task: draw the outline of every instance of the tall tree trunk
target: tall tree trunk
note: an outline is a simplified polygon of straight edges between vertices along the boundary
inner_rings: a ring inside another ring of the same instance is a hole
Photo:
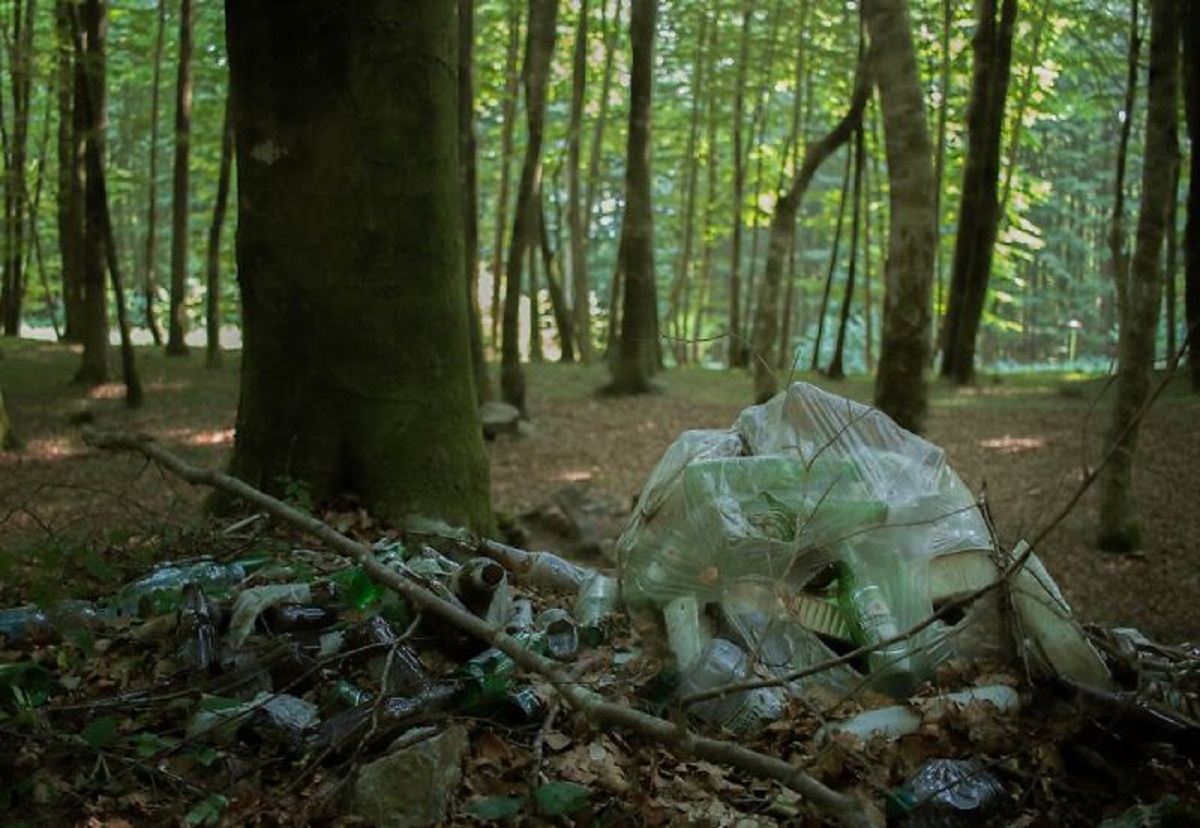
[[[484,348],[479,296],[478,264],[479,260],[479,241],[477,143],[475,121],[474,60],[475,0],[458,0],[458,132],[460,156],[460,174],[464,238],[464,275],[468,292],[468,321],[473,375],[477,401],[482,403],[492,398],[491,383]]]
[[[166,0],[157,0],[158,18],[152,73],[147,208],[147,224],[142,284],[144,308],[144,322],[150,332],[155,346],[162,346],[162,333],[156,317],[155,306],[157,299],[157,232],[159,108],[162,63],[165,43],[166,19]]]
[[[1143,409],[1148,399],[1161,297],[1160,258],[1168,209],[1173,166],[1177,158],[1178,59],[1179,3],[1175,0],[1151,0],[1148,101],[1141,198],[1135,253],[1125,294],[1127,302],[1121,319],[1115,399],[1105,443],[1108,462],[1101,474],[1101,498],[1097,547],[1103,551],[1124,553],[1139,549],[1141,541],[1140,523],[1133,486],[1133,464]]]
[[[964,169],[959,222],[945,324],[946,334],[940,373],[962,387],[974,381],[976,340],[986,297],[999,221],[997,185],[999,180],[1001,141],[1011,64],[1012,41],[1017,11],[1017,0],[1002,0],[997,21],[997,0],[977,0],[977,22],[973,54],[973,87],[967,115],[968,145]]]
[[[1136,96],[1140,50],[1140,34],[1138,17],[1141,0],[1130,0],[1129,42],[1123,111],[1124,115],[1120,128],[1116,158],[1116,172],[1114,182],[1114,200],[1107,240],[1111,258],[1111,269],[1115,284],[1118,324],[1122,324],[1127,303],[1126,291],[1129,278],[1129,262],[1125,247],[1126,242],[1124,222],[1125,182],[1129,141],[1131,133]]]
[[[676,364],[686,364],[688,348],[687,299],[690,292],[696,218],[696,199],[700,169],[699,163],[685,163],[683,191],[682,218],[683,224],[678,267],[670,289],[668,304],[668,325]],[[685,159],[695,159],[704,109],[704,99],[707,94],[705,68],[708,64],[705,59],[708,37],[710,13],[706,7],[698,7],[699,31],[692,65],[694,73]]]
[[[612,18],[606,20],[602,15],[604,58],[599,99],[599,110],[595,119],[589,154],[588,172],[583,209],[583,218],[586,237],[591,225],[591,218],[601,183],[601,171],[605,135],[608,122],[609,101],[613,79],[617,37],[624,0],[616,0],[615,8]],[[601,2],[602,12],[608,3]]]
[[[729,305],[728,336],[728,368],[738,368],[747,367],[749,350],[741,329],[741,265],[744,216],[745,167],[743,130],[745,87],[749,61],[750,41],[755,0],[743,0],[742,11],[742,28],[739,47],[739,56],[735,81],[733,115],[733,182],[732,205],[733,215],[729,278],[728,283]]]
[[[850,187],[853,164],[853,153],[847,153],[839,199],[833,241],[830,251],[828,266],[818,313],[817,328],[809,370],[815,371],[819,369],[824,331],[832,287],[840,255],[840,249],[846,205],[850,197]]]
[[[170,310],[166,354],[173,356],[186,356],[189,350],[185,340],[188,327],[186,299],[187,292],[189,195],[189,166],[192,96],[192,40],[194,28],[194,11],[193,0],[180,0],[179,57],[176,92],[175,144],[173,183]]]
[[[919,434],[923,426],[928,404],[927,368],[930,350],[930,307],[933,267],[937,240],[932,152],[906,0],[864,0],[863,13],[872,44],[874,73],[879,88],[889,174],[890,218],[881,350],[875,389],[875,404],[902,426]]]
[[[804,102],[808,86],[808,64],[805,58],[807,46],[805,42],[810,4],[808,0],[802,0],[799,15],[799,45],[796,50],[794,73],[795,92],[793,102],[790,132],[788,143],[789,153],[785,155],[793,170],[798,164],[804,139],[803,131]],[[776,366],[778,370],[791,372],[794,358],[792,351],[792,325],[795,297],[797,239],[794,232],[787,253],[787,270],[781,318],[778,352]],[[783,189],[785,170],[781,174],[780,189]],[[768,240],[768,257],[770,249]]]
[[[854,159],[854,179],[852,201],[852,216],[847,275],[843,300],[841,304],[838,329],[834,353],[827,371],[829,378],[839,380],[845,378],[844,361],[844,350],[855,286],[860,234],[863,193],[863,178],[866,161],[862,127],[860,121],[855,130]]]
[[[525,256],[535,238],[537,205],[534,197],[539,192],[542,173],[541,152],[550,61],[553,50],[558,9],[557,0],[530,0],[523,72],[528,130],[525,154],[515,210],[505,277],[504,324],[502,344],[501,391],[503,400],[526,414],[525,379],[519,352],[519,309],[521,297],[521,275]],[[536,295],[531,295],[531,301],[536,301]]]
[[[227,92],[222,129],[222,139],[217,194],[208,235],[206,262],[206,368],[216,370],[222,366],[223,359],[220,341],[221,317],[221,278],[220,265],[221,237],[226,215],[231,173],[233,150],[232,98]]]
[[[651,192],[651,114],[653,70],[653,50],[659,0],[632,0],[630,30],[632,61],[630,77],[630,102],[625,185],[626,195],[625,213],[622,225],[621,254],[625,283],[619,342],[615,359],[611,361],[611,380],[606,391],[616,394],[643,394],[653,390],[651,379],[657,368],[658,342]]]
[[[952,62],[951,47],[951,37],[958,0],[942,0],[942,19],[939,34],[939,94],[936,118],[936,134],[934,172],[935,180],[935,213],[939,235],[939,241],[935,256],[935,288],[933,322],[938,339],[937,346],[944,349],[946,338],[939,316],[945,314],[945,292],[943,254],[940,229],[943,223],[943,209],[942,196],[945,178],[946,152]]]
[[[517,65],[520,55],[521,14],[522,4],[519,0],[510,0],[510,13],[508,23],[508,39],[505,62],[505,82],[501,125],[500,178],[498,192],[492,254],[491,341],[493,348],[500,347],[502,309],[505,235],[508,230],[508,214],[512,159],[514,154],[514,136],[520,81]]]
[[[549,230],[545,215],[545,205],[543,195],[539,193],[538,239],[544,273],[556,327],[559,333],[560,349],[560,362],[569,363],[574,362],[576,337],[571,309],[567,302],[557,263],[560,259],[555,253],[551,243]]]
[[[108,24],[108,10],[106,0],[85,0],[78,12],[83,21],[75,27],[79,41],[76,57],[75,92],[77,123],[84,140],[84,157],[78,161],[84,165],[82,267],[83,350],[79,369],[74,377],[77,382],[94,385],[106,382],[109,377],[109,330],[103,225],[105,204],[101,183],[92,172],[90,163],[85,163],[85,158],[98,155],[103,163],[107,110],[105,41]]]
[[[801,200],[817,170],[834,152],[848,141],[861,118],[872,87],[869,66],[860,66],[848,112],[832,130],[806,150],[804,160],[790,186],[777,200],[769,239],[768,254],[753,331],[755,400],[762,403],[779,391],[777,376],[775,372],[779,294],[784,264],[788,256],[795,233],[796,219]]]
[[[1180,29],[1183,41],[1185,106],[1188,133],[1192,149],[1189,155],[1188,191],[1186,199],[1187,214],[1184,239],[1185,279],[1185,319],[1187,327],[1188,361],[1192,394],[1200,394],[1200,153],[1196,149],[1200,142],[1200,4],[1188,2],[1182,4],[1184,24]]]
[[[57,148],[57,178],[56,211],[62,280],[64,320],[64,340],[82,343],[84,330],[83,279],[82,271],[84,174],[82,143],[84,135],[77,122],[79,117],[74,104],[76,81],[75,50],[71,33],[73,0],[55,0],[56,78],[55,87],[58,115]]]
[[[9,336],[19,336],[27,283],[27,271],[25,265],[27,238],[33,219],[28,210],[28,185],[27,174],[29,126],[31,119],[31,92],[34,67],[33,51],[36,7],[34,0],[14,0],[12,6],[12,27],[6,38],[9,51],[9,75],[13,114],[13,126],[10,143],[4,149],[6,181],[4,205],[6,246],[3,268],[3,281],[0,287],[0,308],[2,312],[4,333]]]
[[[589,35],[589,0],[580,0],[579,4],[572,61],[572,88],[567,141],[567,218],[570,240],[570,262],[573,327],[577,337],[580,360],[585,363],[591,360],[589,280],[586,261],[586,226],[581,211],[583,195],[581,191],[581,141],[583,106],[586,90],[588,41]]]
[[[341,492],[353,492],[373,514],[396,522],[423,515],[486,534],[492,527],[488,476],[473,388],[464,281],[457,130],[457,5],[440,0],[364,0],[350,5],[338,0],[227,0],[225,7],[239,194],[238,275],[242,295],[244,342],[240,400],[231,469],[238,477],[275,494],[302,482],[317,501]]]
[[[4,401],[2,389],[0,389],[0,451],[5,451],[14,449],[18,447],[20,443],[12,427],[11,422]]]
[[[143,400],[143,391],[137,370],[130,329],[107,189],[104,165],[102,131],[97,129],[86,145],[87,208],[87,235],[97,236],[100,255],[99,277],[102,282],[106,267],[111,280],[120,334],[122,374],[126,390],[126,402],[129,407],[139,407]],[[89,0],[84,9],[84,26],[73,18],[72,31],[78,64],[90,66],[77,93],[77,105],[82,112],[85,123],[105,125],[106,117],[96,103],[105,97],[102,84],[103,72],[93,74],[90,50],[98,46],[103,57],[104,34],[107,24],[107,10],[102,3]],[[88,343],[86,339],[82,372],[88,365]],[[107,334],[107,318],[104,328]]]

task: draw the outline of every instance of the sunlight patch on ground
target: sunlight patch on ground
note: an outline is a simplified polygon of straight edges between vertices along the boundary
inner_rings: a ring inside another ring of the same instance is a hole
[[[80,454],[80,448],[79,443],[68,436],[40,439],[33,439],[26,442],[23,451],[24,455],[38,459],[55,459]]]
[[[571,469],[561,472],[554,476],[554,479],[565,482],[583,482],[590,481],[593,477],[593,473],[588,470]]]
[[[1045,446],[1046,439],[1038,437],[1013,437],[1006,435],[1006,437],[982,440],[978,443],[982,448],[993,449],[1005,454],[1012,454],[1035,450]]]
[[[88,390],[87,395],[89,399],[123,399],[125,395],[125,387],[123,383],[105,383],[94,387]]]
[[[188,445],[199,446],[216,446],[232,444],[236,429],[230,428],[205,431],[185,432],[180,435],[181,441]]]

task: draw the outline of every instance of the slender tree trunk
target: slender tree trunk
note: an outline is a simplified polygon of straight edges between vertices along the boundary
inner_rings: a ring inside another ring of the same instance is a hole
[[[817,328],[809,370],[818,371],[825,325],[832,288],[840,255],[840,249],[846,206],[850,196],[850,186],[853,163],[853,153],[848,153],[846,157],[835,225],[834,236],[830,251],[828,266],[818,313]]]
[[[852,201],[852,218],[849,251],[850,251],[844,295],[840,310],[839,323],[834,353],[827,371],[829,378],[839,380],[845,378],[844,361],[844,350],[855,286],[856,268],[858,256],[863,194],[863,176],[866,163],[861,119],[855,130],[854,159],[854,177]]]
[[[880,94],[890,186],[890,219],[881,351],[875,389],[875,404],[902,426],[919,434],[923,426],[928,404],[927,370],[930,350],[930,307],[933,267],[937,241],[932,153],[906,0],[864,0],[863,13],[872,44],[874,71]]]
[[[518,193],[507,263],[504,308],[504,326],[502,344],[501,391],[503,400],[526,414],[525,379],[519,352],[519,310],[521,295],[521,275],[524,259],[535,237],[537,204],[534,198],[540,189],[542,173],[541,151],[550,60],[553,50],[558,9],[557,0],[530,0],[523,73],[528,131],[525,155]],[[536,302],[536,295],[531,295],[531,301]]]
[[[735,81],[733,115],[733,182],[732,205],[733,215],[729,279],[728,368],[747,367],[749,350],[741,329],[741,265],[744,218],[745,165],[743,128],[746,75],[748,70],[751,33],[754,7],[754,0],[743,0],[742,11],[742,28],[739,47],[739,56]]]
[[[475,121],[474,58],[475,0],[458,0],[458,127],[460,175],[464,238],[464,273],[468,294],[468,322],[474,385],[477,400],[480,404],[492,398],[491,383],[484,348],[479,296],[479,238],[477,144]]]
[[[630,81],[630,100],[625,187],[626,193],[625,213],[622,225],[621,255],[625,281],[620,334],[616,357],[611,363],[612,379],[606,390],[615,394],[643,394],[653,390],[651,379],[657,368],[658,350],[651,191],[651,138],[653,54],[659,0],[632,0],[630,31],[632,54]]]
[[[700,165],[695,163],[686,163],[683,172],[682,236],[678,266],[670,289],[668,305],[668,324],[671,336],[671,343],[676,362],[681,365],[686,363],[688,349],[687,298],[690,292],[696,217],[696,205]],[[690,111],[687,143],[684,158],[695,159],[703,118],[707,62],[705,58],[709,27],[710,11],[704,7],[698,7],[699,22],[697,40],[692,66],[695,73]]]
[[[193,0],[180,0],[179,57],[176,91],[175,148],[173,183],[170,310],[166,354],[173,356],[186,356],[189,350],[185,340],[188,327],[186,299],[187,294],[189,193],[189,167],[192,97],[192,39],[194,28],[194,11]]]
[[[717,148],[717,131],[718,113],[714,97],[710,93],[707,132],[705,164],[707,171],[705,203],[703,223],[700,275],[700,289],[696,301],[692,325],[693,362],[700,362],[702,357],[701,351],[705,320],[712,292],[713,282],[713,261],[715,249],[714,233],[718,203],[719,155]],[[712,52],[716,51],[718,31],[715,23],[711,40]],[[711,79],[714,74],[710,66],[709,74],[711,87]]]
[[[935,214],[940,237],[935,257],[935,287],[933,323],[938,340],[938,347],[944,348],[946,338],[940,317],[945,315],[945,295],[943,249],[940,230],[943,223],[942,193],[945,179],[946,149],[952,62],[951,53],[951,34],[957,8],[957,0],[942,0],[942,24],[939,33],[939,96],[936,116],[935,173]]]
[[[535,239],[541,233],[536,224],[532,231],[535,238],[531,240],[527,248],[528,272],[529,321],[528,330],[528,361],[539,365],[545,360],[542,344],[540,293],[541,276],[539,262],[539,250]],[[540,221],[540,205],[535,208],[538,212],[536,221]]]
[[[31,120],[31,92],[34,67],[34,42],[36,3],[32,0],[14,0],[12,10],[12,27],[6,39],[9,50],[9,74],[13,113],[13,125],[11,140],[4,153],[6,180],[4,208],[5,213],[6,249],[3,284],[0,288],[0,307],[2,311],[4,333],[9,336],[19,336],[28,277],[25,265],[27,238],[33,219],[28,210],[28,187],[27,172],[29,124]]]
[[[1136,247],[1121,320],[1115,400],[1106,439],[1107,464],[1102,471],[1100,515],[1097,545],[1100,550],[1125,553],[1139,549],[1141,542],[1140,522],[1133,485],[1133,464],[1143,409],[1149,397],[1161,295],[1160,257],[1168,208],[1173,166],[1177,159],[1178,57],[1179,5],[1177,0],[1151,0],[1148,106],[1142,180],[1142,200],[1138,222]]]
[[[567,143],[567,216],[570,239],[570,262],[573,326],[578,335],[578,348],[581,361],[586,363],[591,361],[589,282],[586,259],[586,231],[584,217],[581,213],[583,195],[581,189],[581,141],[583,106],[586,94],[587,58],[589,43],[589,0],[580,0],[579,4],[572,61],[572,88]]]
[[[974,381],[976,340],[986,297],[999,221],[997,185],[999,180],[1002,133],[1011,64],[1012,41],[1017,11],[1017,0],[1001,0],[998,21],[996,17],[997,0],[977,0],[977,25],[974,41],[973,86],[967,119],[968,141],[950,292],[945,321],[946,332],[941,373],[962,387]]]
[[[599,99],[599,110],[595,119],[589,154],[588,172],[582,218],[586,237],[590,228],[593,211],[601,182],[601,170],[605,135],[608,122],[609,104],[613,79],[617,36],[624,0],[616,0],[615,8],[612,18],[607,20],[602,17],[604,52],[604,61]],[[602,2],[602,12],[608,3]]]
[[[147,227],[145,245],[145,257],[142,284],[144,304],[144,321],[156,347],[162,345],[162,333],[156,317],[155,306],[157,299],[157,278],[156,257],[157,253],[159,105],[161,73],[165,41],[166,19],[166,0],[157,0],[158,10],[158,20],[152,72],[147,210]]]
[[[575,361],[575,344],[576,340],[570,306],[567,302],[557,263],[560,259],[555,254],[551,242],[545,214],[545,206],[543,198],[539,196],[539,217],[538,224],[539,246],[546,283],[556,327],[558,331],[561,351],[560,362],[569,363]]]
[[[11,423],[4,401],[2,389],[0,389],[0,451],[6,451],[15,449],[21,444],[13,429]]]
[[[217,192],[212,219],[209,229],[206,262],[206,368],[216,370],[222,368],[223,356],[220,341],[221,317],[221,275],[220,260],[222,231],[225,221],[230,184],[233,150],[232,98],[227,91],[222,130],[222,140]]]
[[[800,44],[797,48],[794,72],[795,91],[793,101],[790,134],[788,141],[791,169],[797,167],[801,154],[801,145],[804,141],[803,130],[804,101],[808,83],[808,65],[805,59],[806,47],[805,40],[809,10],[809,0],[802,0],[799,16]],[[794,231],[787,254],[787,273],[785,281],[785,292],[781,314],[780,334],[776,367],[781,371],[791,371],[795,360],[792,351],[792,323],[795,300],[797,238]],[[784,188],[786,169],[781,173],[780,190]],[[768,240],[768,258],[770,250]]]
[[[82,268],[83,349],[80,367],[75,376],[77,382],[95,385],[109,380],[109,330],[107,288],[105,276],[104,194],[87,158],[98,154],[103,165],[104,139],[107,128],[107,102],[105,44],[108,22],[108,9],[105,0],[85,0],[81,7],[71,12],[82,17],[81,22],[73,21],[76,38],[75,109],[78,127],[84,139],[84,155],[78,162],[84,166]]]
[[[768,254],[755,321],[753,344],[755,354],[754,369],[755,400],[760,402],[770,399],[779,389],[774,367],[776,363],[774,349],[777,341],[778,297],[784,263],[794,238],[797,214],[802,198],[818,169],[834,152],[848,141],[861,117],[871,90],[870,69],[860,65],[859,74],[847,114],[830,132],[807,149],[804,160],[788,190],[777,199],[769,241]]]
[[[1164,277],[1164,303],[1166,323],[1166,358],[1173,363],[1178,352],[1177,331],[1178,316],[1177,307],[1176,275],[1178,271],[1178,190],[1181,166],[1178,157],[1171,173],[1171,181],[1166,224],[1166,267]]]
[[[1123,107],[1124,117],[1121,124],[1116,157],[1116,173],[1114,181],[1114,197],[1111,221],[1107,239],[1111,258],[1111,266],[1116,292],[1116,301],[1118,324],[1122,326],[1127,302],[1126,296],[1129,277],[1129,262],[1125,247],[1126,237],[1124,224],[1125,182],[1129,140],[1131,135],[1136,94],[1140,53],[1140,38],[1138,17],[1140,0],[1130,0],[1129,48],[1127,60],[1127,72]]]
[[[77,126],[74,99],[76,69],[71,30],[72,0],[56,0],[55,9],[56,52],[55,60],[56,72],[55,90],[58,114],[57,141],[57,179],[56,209],[63,297],[64,323],[64,340],[72,342],[83,342],[82,242],[83,234],[83,179],[81,142],[84,136]]]
[[[492,255],[491,338],[493,348],[500,347],[502,310],[505,234],[508,229],[508,210],[512,160],[514,153],[514,136],[520,81],[517,65],[520,56],[521,12],[522,4],[517,0],[510,0],[510,12],[508,24],[508,39],[505,62],[505,84],[501,128],[500,177]]]
[[[122,279],[106,184],[101,129],[95,130],[86,147],[87,207],[87,234],[96,236],[98,249],[101,259],[98,264],[99,279],[103,282],[106,267],[111,280],[120,335],[122,371],[126,392],[126,404],[130,407],[139,407],[143,400],[143,391],[137,369],[128,319]],[[107,24],[107,8],[97,0],[88,0],[84,7],[84,27],[73,19],[72,30],[78,64],[90,66],[77,95],[77,102],[86,123],[106,126],[106,117],[96,103],[104,99],[103,84],[104,73],[90,71],[94,66],[92,50],[97,48],[102,58]],[[85,340],[83,370],[88,364],[88,340]],[[107,335],[107,317],[104,326]]]
[[[1183,41],[1185,106],[1187,129],[1192,149],[1189,155],[1188,193],[1186,199],[1186,220],[1184,240],[1185,280],[1185,320],[1187,328],[1188,360],[1192,394],[1200,394],[1200,153],[1196,149],[1200,142],[1200,4],[1185,1],[1182,5],[1184,25],[1180,29]]]

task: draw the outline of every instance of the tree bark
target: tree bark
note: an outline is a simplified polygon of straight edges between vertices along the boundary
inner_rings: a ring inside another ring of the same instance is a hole
[[[729,368],[747,367],[749,352],[741,327],[741,252],[744,226],[743,207],[745,184],[745,163],[743,144],[744,97],[749,58],[749,46],[755,0],[743,0],[742,11],[742,26],[734,93],[733,120],[733,182],[732,205],[733,213],[730,264],[728,283],[729,311],[727,349],[727,364]]]
[[[541,154],[550,62],[553,50],[558,9],[557,0],[531,0],[530,4],[523,71],[528,135],[509,248],[505,277],[504,326],[502,338],[501,391],[503,400],[521,411],[523,416],[527,414],[525,378],[519,355],[519,318],[522,266],[535,238],[537,205],[535,197],[539,190],[542,174]],[[531,294],[530,301],[536,301],[536,296]]]
[[[14,449],[19,446],[19,441],[12,427],[11,422],[5,405],[2,388],[0,390],[0,451],[6,451]]]
[[[180,0],[179,55],[176,91],[175,144],[173,183],[170,305],[166,353],[171,356],[186,356],[189,351],[185,338],[188,328],[186,300],[187,294],[189,193],[189,167],[192,97],[192,43],[194,27],[194,11],[193,0]]]
[[[56,91],[58,113],[57,156],[58,165],[56,215],[62,276],[64,323],[64,340],[71,342],[83,342],[84,317],[82,259],[83,237],[83,202],[84,182],[82,145],[84,135],[78,122],[79,116],[74,103],[76,80],[75,52],[71,31],[72,0],[55,0],[56,55]]]
[[[374,0],[348,6],[338,0],[228,0],[225,7],[233,102],[239,209],[237,252],[244,341],[240,402],[231,472],[250,483],[276,493],[299,482],[317,502],[341,491],[355,494],[372,513],[400,523],[417,514],[488,532],[492,526],[488,475],[471,371],[463,261],[456,103],[457,5],[436,0],[400,4]]]
[[[27,235],[31,232],[33,219],[28,210],[29,203],[27,174],[29,126],[31,119],[31,92],[34,62],[33,52],[36,6],[35,0],[14,0],[12,10],[12,29],[6,38],[9,48],[9,74],[13,113],[13,127],[9,146],[5,147],[4,158],[7,176],[4,201],[6,248],[3,281],[0,287],[0,308],[2,312],[4,334],[19,337],[27,282],[26,255]]]
[[[854,159],[854,176],[852,200],[852,215],[847,274],[843,299],[841,305],[834,353],[826,373],[830,379],[840,380],[845,378],[844,359],[845,345],[855,287],[860,235],[863,195],[863,177],[866,164],[864,140],[861,119],[855,130]]]
[[[74,381],[94,386],[109,380],[109,326],[105,267],[104,214],[104,194],[99,180],[88,172],[85,157],[95,152],[103,163],[107,113],[105,42],[108,24],[108,10],[106,0],[86,0],[78,10],[81,20],[77,33],[82,41],[75,57],[75,109],[77,126],[83,138],[82,155],[78,161],[84,176],[83,197],[83,232],[81,255],[83,325],[81,333],[83,348],[80,366]]]
[[[967,115],[968,144],[963,176],[962,195],[945,324],[945,338],[941,374],[963,387],[974,381],[976,341],[986,297],[1000,215],[998,193],[1002,131],[1011,65],[1012,43],[1017,11],[1017,0],[1001,0],[1000,15],[997,21],[997,0],[977,0],[977,22],[973,54],[973,87]]]
[[[512,158],[514,154],[514,136],[520,81],[517,69],[517,62],[520,56],[521,35],[521,3],[517,0],[510,0],[510,10],[504,74],[505,83],[502,107],[501,144],[499,163],[500,177],[496,207],[496,221],[494,231],[491,268],[492,281],[491,312],[491,341],[493,349],[501,346],[501,331],[505,237],[508,227],[508,219]]]
[[[930,349],[930,300],[936,242],[935,192],[931,147],[906,0],[865,0],[862,11],[872,43],[874,72],[880,93],[889,177],[889,227],[880,361],[875,384],[875,404],[904,428],[920,433],[928,406],[927,371]]]
[[[1141,541],[1140,522],[1133,487],[1133,464],[1143,409],[1149,397],[1162,288],[1160,259],[1172,182],[1172,169],[1177,160],[1178,56],[1179,6],[1177,0],[1151,0],[1148,106],[1142,180],[1142,196],[1137,229],[1137,239],[1120,327],[1116,395],[1106,439],[1106,451],[1112,458],[1101,474],[1101,502],[1097,547],[1103,551],[1124,553],[1139,549]]]
[[[1116,155],[1116,172],[1114,182],[1114,199],[1107,241],[1111,257],[1111,267],[1116,293],[1118,326],[1124,318],[1127,302],[1127,290],[1130,266],[1125,247],[1126,240],[1124,223],[1125,183],[1129,140],[1131,134],[1136,96],[1140,54],[1140,38],[1138,17],[1140,4],[1140,0],[1130,3],[1129,41],[1124,103],[1123,108],[1124,117],[1121,124]]]
[[[643,394],[653,390],[651,379],[658,366],[657,301],[654,262],[651,180],[651,114],[653,71],[653,51],[659,0],[632,0],[630,29],[632,56],[630,79],[630,102],[625,185],[626,201],[621,238],[621,267],[625,278],[620,335],[615,359],[611,363],[611,381],[605,390],[614,394]]]
[[[474,38],[475,0],[458,0],[459,29],[458,98],[461,192],[464,234],[464,277],[467,285],[470,347],[477,401],[481,404],[492,397],[491,382],[484,350],[483,335],[479,298],[479,282],[478,278],[479,246],[477,147],[475,122],[474,63]]]
[[[1188,362],[1192,394],[1200,394],[1200,152],[1195,151],[1200,142],[1200,3],[1183,3],[1183,25],[1180,30],[1183,41],[1185,106],[1187,129],[1192,148],[1189,157],[1188,192],[1186,198],[1186,221],[1184,239],[1185,278],[1185,317],[1187,328]]]
[[[795,233],[797,213],[803,196],[820,166],[850,138],[859,123],[872,89],[870,64],[860,67],[848,112],[832,130],[806,150],[804,159],[789,188],[777,201],[769,238],[767,259],[753,334],[753,346],[756,357],[754,364],[755,402],[765,402],[779,391],[779,383],[775,372],[779,294],[785,262],[789,257]]]
[[[223,354],[220,342],[221,316],[220,308],[222,287],[220,260],[222,230],[225,222],[230,185],[233,149],[232,98],[227,92],[222,130],[222,139],[217,193],[211,223],[209,228],[206,261],[206,368],[216,370],[222,367]]]
[[[586,88],[589,23],[589,0],[580,0],[579,4],[572,61],[572,88],[567,141],[567,218],[570,240],[570,262],[573,326],[581,362],[588,363],[591,359],[591,324],[589,282],[586,259],[586,217],[581,214],[583,196],[580,172],[582,119]]]
[[[142,286],[144,305],[144,321],[151,334],[155,346],[162,346],[162,334],[155,313],[157,294],[157,231],[159,107],[161,71],[165,41],[166,19],[166,0],[158,0],[158,20],[152,72],[149,154],[149,161],[147,205],[147,228]]]

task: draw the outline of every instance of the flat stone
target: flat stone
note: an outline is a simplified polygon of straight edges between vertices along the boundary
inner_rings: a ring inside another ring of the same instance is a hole
[[[387,755],[363,767],[360,771],[352,792],[350,807],[354,813],[380,828],[412,828],[443,823],[462,774],[462,761],[469,744],[466,729],[460,725],[454,725],[437,735]]]

